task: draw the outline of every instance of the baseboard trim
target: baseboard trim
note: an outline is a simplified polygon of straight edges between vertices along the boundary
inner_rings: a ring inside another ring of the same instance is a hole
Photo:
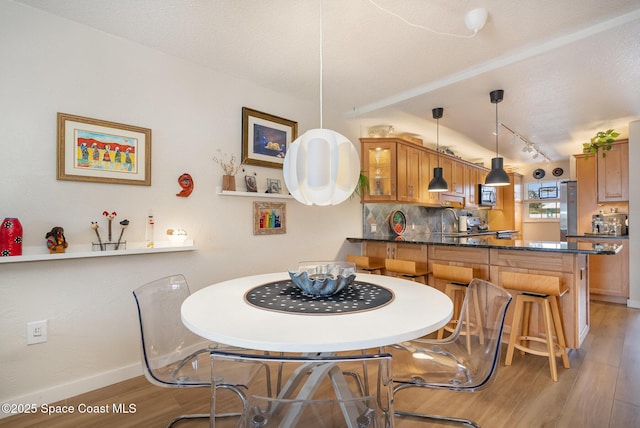
[[[13,398],[3,399],[3,403],[14,404],[18,404],[33,403],[39,406],[43,404],[50,404],[85,393],[129,379],[143,374],[142,368],[140,362],[132,365],[101,373],[67,383],[58,385]],[[1,412],[0,411],[0,419],[13,415]]]
[[[627,299],[627,307],[632,308],[640,309],[640,301],[634,300],[629,299],[628,301]]]

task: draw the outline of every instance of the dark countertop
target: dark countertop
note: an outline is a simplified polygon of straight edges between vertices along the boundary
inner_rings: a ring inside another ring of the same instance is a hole
[[[567,235],[567,238],[587,238],[592,239],[590,238],[601,239],[615,239],[628,240],[628,235],[622,235],[602,234],[583,234],[579,235]]]
[[[399,242],[420,245],[436,245],[501,249],[525,251],[534,251],[604,255],[615,255],[623,248],[621,243],[602,244],[550,241],[530,241],[490,238],[485,236],[465,237],[456,237],[435,233],[430,234],[420,233],[415,233],[398,236],[378,236],[358,238],[354,237],[345,238],[351,243],[366,242],[384,242],[395,243]]]

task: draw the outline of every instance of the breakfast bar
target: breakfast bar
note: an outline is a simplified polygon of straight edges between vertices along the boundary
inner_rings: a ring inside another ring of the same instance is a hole
[[[573,242],[541,242],[500,239],[493,237],[454,237],[436,233],[394,236],[348,237],[348,243],[361,243],[363,255],[380,258],[416,261],[426,264],[429,270],[434,263],[469,267],[473,268],[474,276],[501,286],[501,272],[517,272],[558,277],[568,290],[560,300],[560,305],[568,348],[580,348],[589,330],[589,280],[588,259],[589,255],[615,255],[623,249],[620,243],[612,243],[607,245]],[[531,330],[534,334],[543,329],[542,316],[533,310],[531,321]],[[429,275],[428,284],[443,291],[444,284]],[[509,331],[513,308],[510,308],[504,330]]]

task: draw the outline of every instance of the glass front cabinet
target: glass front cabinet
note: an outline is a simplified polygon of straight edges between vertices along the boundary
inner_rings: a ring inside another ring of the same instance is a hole
[[[363,195],[363,202],[396,201],[396,143],[383,139],[377,139],[361,139],[362,145],[362,155],[363,173],[369,178],[369,191]]]

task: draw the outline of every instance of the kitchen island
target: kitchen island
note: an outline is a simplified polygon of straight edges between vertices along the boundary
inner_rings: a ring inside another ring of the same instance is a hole
[[[418,261],[427,264],[429,271],[434,263],[469,267],[473,268],[474,277],[484,279],[501,286],[501,273],[508,271],[554,276],[558,277],[569,290],[560,300],[561,309],[567,343],[569,348],[580,348],[589,330],[589,280],[588,259],[589,255],[614,255],[620,252],[624,246],[617,242],[609,244],[596,244],[580,242],[556,242],[511,240],[492,237],[467,237],[449,236],[445,234],[424,234],[416,233],[399,236],[374,236],[358,238],[350,237],[346,239],[352,243],[361,243],[363,255],[384,258]],[[543,331],[543,318],[534,307],[531,317],[531,333],[536,334]],[[429,284],[444,291],[444,283],[435,279],[429,274]],[[509,331],[513,308],[509,310],[505,330]]]

